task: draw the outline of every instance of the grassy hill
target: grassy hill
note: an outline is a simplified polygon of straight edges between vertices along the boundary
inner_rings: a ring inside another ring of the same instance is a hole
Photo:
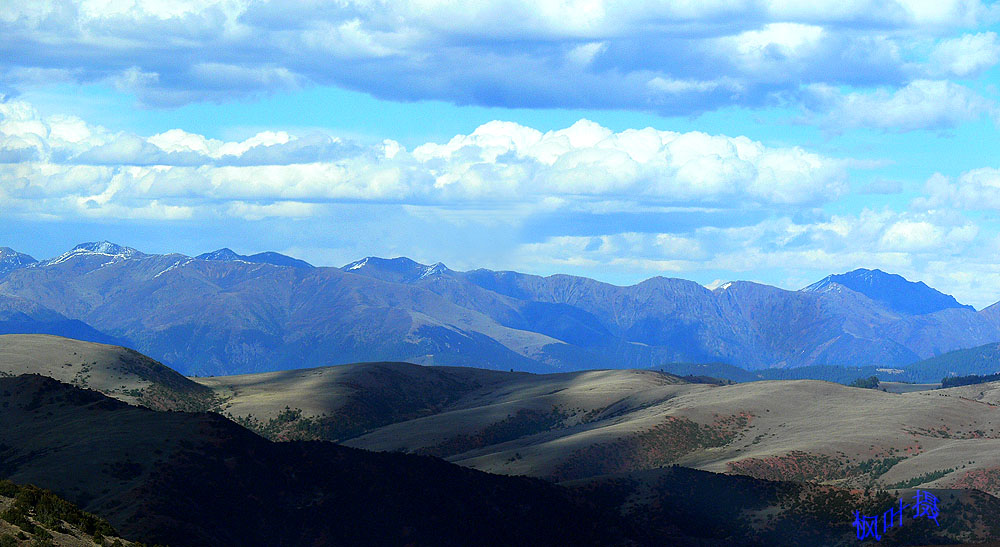
[[[196,379],[226,398],[226,413],[272,439],[336,439],[351,447],[432,455],[484,471],[565,481],[653,469],[674,464],[715,472],[742,474],[767,479],[790,479],[856,488],[897,485],[947,487],[975,482],[986,491],[1000,495],[1000,421],[994,415],[997,403],[958,389],[893,393],[859,389],[822,381],[761,381],[730,385],[695,384],[659,371],[611,370],[536,375],[447,367],[419,367],[401,363],[367,363],[303,371]],[[993,383],[975,388],[1000,396]]]
[[[0,379],[0,472],[16,482],[39,484],[105,519],[129,538],[175,545],[464,545],[488,543],[502,545],[744,545],[855,544],[849,513],[854,507],[875,515],[893,503],[891,494],[729,476],[673,467],[569,482],[561,486],[537,479],[489,474],[454,465],[433,457],[395,453],[375,453],[322,442],[268,442],[214,413],[154,412],[37,375]],[[948,528],[937,528],[915,523],[905,531],[923,543],[996,539],[1000,533],[978,523],[1000,521],[997,499],[972,491],[938,491]]]
[[[0,379],[0,476],[44,487],[104,518],[126,535],[149,543],[192,546],[211,545],[384,545],[388,544],[465,545],[472,538],[488,538],[501,544],[555,544],[604,545],[624,542],[623,524],[566,490],[536,479],[491,475],[447,463],[439,459],[401,454],[377,454],[327,443],[272,443],[213,413],[154,412],[36,375]]]
[[[272,440],[337,440],[354,447],[432,455],[484,471],[566,480],[645,470],[676,463],[713,472],[739,473],[764,478],[787,478],[783,467],[796,466],[794,478],[855,487],[914,483],[943,487],[973,483],[1000,495],[1000,426],[991,414],[1000,398],[996,384],[900,394],[861,390],[819,381],[763,381],[725,386],[684,382],[680,377],[655,371],[611,370],[538,375],[453,367],[428,367],[402,363],[368,363],[252,375],[187,379],[152,360],[126,349],[44,336],[0,336],[0,373],[40,373],[155,409],[215,409]]]
[[[513,377],[530,377],[525,373],[509,373],[469,368],[447,367],[427,367],[404,363],[362,363],[347,365],[246,375],[194,378],[195,382],[213,390],[219,399],[225,401],[221,411],[270,438],[283,440],[304,439],[340,440],[353,437],[378,427],[440,412],[469,392],[490,385],[502,383]]]
[[[0,479],[0,547],[30,547],[51,546],[80,547],[142,547],[141,543],[132,542],[121,538],[110,524],[102,518],[82,511],[74,505],[50,492],[31,485],[20,485]]]
[[[216,396],[211,390],[182,376],[173,370],[135,351],[121,347],[80,341],[57,336],[37,334],[0,335],[0,376],[14,376],[22,374],[39,374],[81,387],[94,389],[117,399],[161,410],[208,410],[217,405]]]

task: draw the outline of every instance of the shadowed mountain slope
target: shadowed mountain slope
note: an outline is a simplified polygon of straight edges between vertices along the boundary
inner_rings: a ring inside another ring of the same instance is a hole
[[[748,282],[733,282],[711,291],[691,281],[657,277],[626,288],[579,277],[556,275],[547,277],[483,270],[456,272],[440,264],[426,266],[405,258],[385,259],[370,257],[341,268],[311,268],[251,262],[225,249],[195,259],[181,255],[151,255],[107,242],[82,244],[60,257],[15,269],[0,278],[0,293],[23,298],[106,332],[186,374],[209,375],[247,373],[369,361],[395,361],[543,372],[605,368],[648,368],[670,362],[726,362],[746,368],[857,364],[898,366],[952,350],[1000,341],[1000,319],[957,306],[915,316],[834,282],[823,291],[790,291]]]
[[[63,315],[24,298],[14,296],[0,295],[0,334],[48,334],[106,344],[118,344],[123,343],[111,336],[101,332],[81,321],[74,319],[70,319]]]
[[[625,543],[624,522],[556,486],[534,479],[490,475],[426,457],[371,453],[327,443],[270,443],[215,414],[165,413],[139,408],[38,375],[0,379],[0,475],[47,488],[110,521],[128,537],[179,546],[218,545],[465,545],[471,543],[608,545]]]
[[[856,508],[875,515],[894,503],[891,495],[735,477],[676,468],[615,475],[560,486],[530,478],[493,475],[456,466],[435,458],[395,453],[374,453],[322,442],[271,443],[213,413],[153,412],[34,374],[0,380],[0,473],[19,483],[38,484],[108,520],[127,537],[177,546],[226,545],[268,546],[315,545],[748,545],[855,544],[849,513]],[[947,529],[914,523],[897,536],[925,542],[995,539],[997,531],[980,526],[1000,518],[1000,505],[994,497],[975,492],[937,490]],[[887,544],[920,544],[888,540]]]

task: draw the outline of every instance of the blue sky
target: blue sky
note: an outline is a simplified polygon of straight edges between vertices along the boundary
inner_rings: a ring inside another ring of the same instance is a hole
[[[341,265],[364,256],[401,256],[460,269],[484,267],[544,274],[573,273],[625,285],[656,275],[687,278],[709,285],[744,278],[795,290],[826,275],[860,267],[879,268],[923,281],[979,308],[1000,300],[1000,165],[996,154],[1000,7],[979,1],[655,2],[574,1],[390,2],[96,0],[77,2],[12,0],[0,7],[0,215],[4,244],[43,259],[82,241],[108,239],[149,252],[199,253],[225,246],[241,252],[277,250],[323,265]]]

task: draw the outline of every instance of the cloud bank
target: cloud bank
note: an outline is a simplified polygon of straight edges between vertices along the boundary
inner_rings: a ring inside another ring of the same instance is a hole
[[[846,192],[846,162],[794,147],[769,147],[748,138],[642,129],[616,132],[584,119],[567,128],[544,133],[512,122],[491,122],[445,143],[427,143],[409,150],[390,139],[376,145],[363,145],[324,134],[293,135],[283,131],[264,131],[240,142],[225,142],[177,129],[146,137],[106,129],[66,115],[43,118],[26,102],[11,100],[0,104],[0,175],[6,183],[0,189],[9,213],[75,216],[121,215],[124,207],[144,216],[184,217],[219,209],[248,217],[309,215],[308,203],[385,202],[416,205],[546,203],[556,206],[617,201],[651,204],[710,205],[720,207],[807,205],[831,201]]]
[[[975,32],[998,19],[998,7],[976,0],[817,1],[808,3],[765,0],[686,2],[626,2],[621,0],[442,2],[352,0],[330,4],[305,0],[262,1],[232,0],[199,1],[9,0],[0,13],[0,88],[11,92],[54,81],[104,82],[133,93],[149,106],[171,106],[197,101],[227,101],[250,95],[291,90],[313,85],[329,85],[363,91],[383,99],[407,101],[428,99],[487,106],[642,110],[671,115],[689,115],[728,106],[749,107],[797,104],[810,86],[849,87],[865,91],[906,88],[916,80],[974,76],[998,63],[998,46],[995,32]],[[902,122],[905,127],[927,127],[939,119],[926,117]],[[880,120],[862,119],[850,122],[882,127]]]

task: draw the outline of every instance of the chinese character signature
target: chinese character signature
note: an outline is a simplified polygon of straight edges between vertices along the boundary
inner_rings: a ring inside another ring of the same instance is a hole
[[[861,515],[859,511],[854,511],[854,520],[852,525],[856,530],[857,539],[862,540],[869,538],[879,541],[887,530],[897,525],[902,526],[904,509],[913,508],[913,519],[924,517],[934,521],[936,525],[940,526],[937,519],[939,515],[937,504],[939,500],[933,494],[918,489],[913,504],[903,504],[903,499],[899,500],[898,508],[894,506],[882,514],[882,521],[881,534],[878,525],[879,515],[871,516]]]

